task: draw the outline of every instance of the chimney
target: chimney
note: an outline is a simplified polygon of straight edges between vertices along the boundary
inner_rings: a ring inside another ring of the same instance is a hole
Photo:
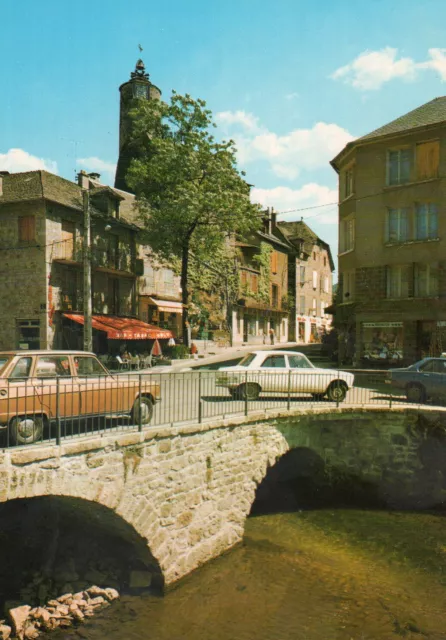
[[[271,225],[273,232],[276,228],[277,224],[277,213],[275,212],[273,206],[271,209]]]
[[[268,206],[267,210],[268,224],[268,234],[271,235],[272,233],[272,215],[271,210]]]
[[[90,188],[89,175],[83,170],[81,170],[77,175],[77,179],[78,185],[84,189],[88,189]]]

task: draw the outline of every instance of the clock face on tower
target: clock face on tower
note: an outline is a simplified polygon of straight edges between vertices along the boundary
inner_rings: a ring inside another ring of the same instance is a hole
[[[147,98],[148,96],[148,85],[145,84],[135,83],[133,89],[133,93],[134,97],[139,98]]]

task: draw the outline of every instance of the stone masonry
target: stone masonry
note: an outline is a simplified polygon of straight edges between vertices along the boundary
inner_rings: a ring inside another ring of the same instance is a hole
[[[430,434],[442,429],[442,414],[428,409],[421,414],[415,410],[337,410],[328,412],[322,408],[316,413],[288,412],[264,413],[201,424],[164,428],[151,427],[141,433],[113,433],[63,441],[60,446],[45,445],[4,450],[0,453],[0,502],[21,498],[55,496],[80,499],[101,505],[131,526],[159,564],[165,585],[173,583],[204,563],[242,541],[245,522],[255,498],[258,485],[279,458],[293,448],[307,448],[314,452],[331,468],[371,483],[389,504],[397,495],[415,496],[420,470],[433,462],[426,459]],[[436,474],[432,490],[440,500],[443,495],[444,477]],[[439,451],[436,440],[431,450]]]

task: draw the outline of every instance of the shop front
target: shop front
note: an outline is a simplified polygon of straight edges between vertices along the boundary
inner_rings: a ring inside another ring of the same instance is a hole
[[[361,322],[361,360],[366,363],[373,364],[400,364],[404,357],[404,339],[405,335],[404,328],[404,323],[401,321],[378,321],[376,322]]]
[[[140,316],[146,322],[155,326],[171,331],[175,337],[180,337],[182,333],[181,329],[182,323],[182,303],[178,301],[160,299],[149,296],[140,296]]]
[[[288,314],[276,311],[250,308],[238,308],[233,315],[233,343],[238,344],[242,343],[247,344],[269,344],[271,341],[271,330],[273,331],[274,343],[288,342]]]

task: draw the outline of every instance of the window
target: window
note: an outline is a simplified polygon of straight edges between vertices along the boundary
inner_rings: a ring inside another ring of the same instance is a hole
[[[279,289],[278,285],[273,284],[272,287],[272,307],[274,308],[278,307],[279,297]]]
[[[240,275],[241,283],[242,287],[245,287],[247,284],[248,273],[244,270],[242,270]]]
[[[144,270],[145,286],[150,289],[154,288],[155,286],[155,275],[153,267],[149,264],[145,262],[144,265]]]
[[[352,167],[348,169],[347,169],[344,174],[344,198],[346,198],[350,196],[354,191],[354,171]]]
[[[323,292],[328,293],[329,293],[329,280],[328,276],[324,276],[323,281]]]
[[[100,363],[96,358],[89,356],[82,356],[74,358],[75,367],[77,372],[77,375],[81,376],[98,375],[107,375],[107,373]]]
[[[417,180],[423,180],[438,177],[439,159],[439,140],[417,144],[416,149],[416,158]]]
[[[16,325],[17,331],[17,340],[19,349],[40,349],[40,320],[18,320]]]
[[[316,316],[317,312],[316,300],[317,299],[313,298],[312,303],[311,315]]]
[[[39,357],[37,361],[35,376],[38,378],[53,378],[59,376],[71,376],[69,361],[66,356],[50,356],[46,357]]]
[[[261,366],[263,368],[286,368],[285,360],[285,356],[273,355],[275,356],[270,356],[265,359]]]
[[[300,283],[301,285],[305,284],[305,278],[306,270],[305,266],[300,266]]]
[[[399,185],[408,182],[410,178],[411,149],[399,149],[401,150],[389,151],[388,154],[388,185]]]
[[[253,353],[249,353],[251,354],[247,354],[238,364],[238,366],[247,367],[248,367],[253,360],[257,357],[257,354]]]
[[[300,297],[300,304],[299,313],[301,314],[305,314],[306,312],[306,304],[305,297],[306,296],[302,295]]]
[[[343,285],[342,286],[343,302],[349,302],[355,299],[355,271],[353,270],[351,271],[347,271],[342,274],[342,281]]]
[[[19,359],[12,371],[9,377],[13,379],[22,378],[28,378],[30,373],[32,362],[32,357],[24,357]]]
[[[277,274],[278,272],[278,255],[277,251],[273,251],[271,254],[271,270],[273,274]]]
[[[438,295],[438,264],[416,264],[414,271],[414,293],[415,297],[432,297]]]
[[[409,265],[398,265],[394,266],[388,266],[387,271],[386,294],[387,298],[405,298],[409,297],[409,291],[410,269]]]
[[[340,253],[344,253],[350,251],[354,249],[355,235],[355,218],[350,218],[341,221],[340,226]]]
[[[297,355],[295,356],[288,356],[289,364],[290,368],[294,369],[307,368],[313,368],[312,366],[305,356]]]
[[[438,228],[437,209],[436,205],[432,203],[422,204],[417,205],[415,217],[415,231],[417,240],[423,240],[438,238]]]
[[[327,259],[324,255],[323,262],[325,268],[327,265]]]
[[[407,209],[389,209],[387,219],[386,242],[403,242],[408,240],[409,236],[408,213]]]
[[[318,272],[314,270],[313,269],[312,280],[313,284],[313,288],[314,290],[317,289],[318,279]]]
[[[31,243],[36,241],[36,229],[35,218],[34,214],[29,216],[19,216],[18,221],[18,234],[19,242],[27,243]]]
[[[316,258],[316,253],[317,252],[313,251],[313,259],[315,262]]]
[[[251,291],[255,294],[259,293],[258,292],[258,278],[257,274],[251,274]]]
[[[109,234],[107,240],[107,267],[117,269],[119,268],[119,236],[113,234]]]

